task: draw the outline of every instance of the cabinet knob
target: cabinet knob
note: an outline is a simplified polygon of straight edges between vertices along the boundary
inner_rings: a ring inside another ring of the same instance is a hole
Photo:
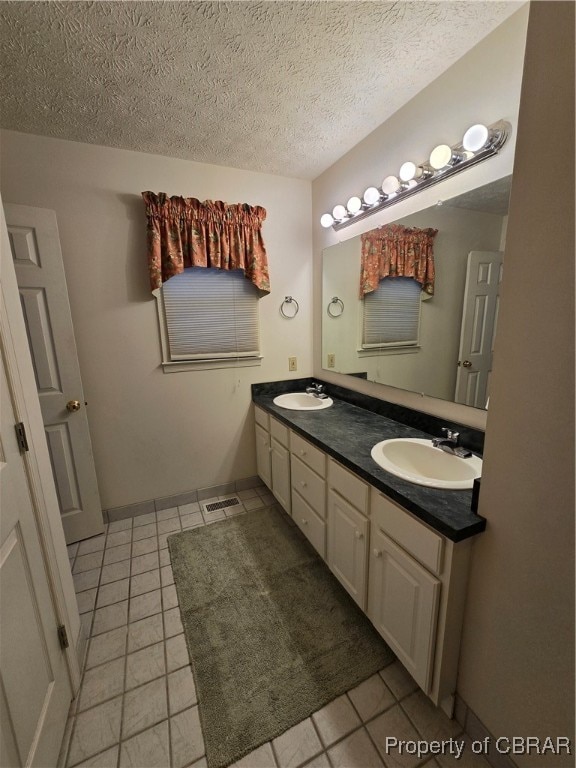
[[[308,521],[307,520],[303,518],[301,522],[303,523],[301,524],[307,525],[308,523]]]
[[[357,530],[355,532],[355,538],[359,540],[361,540],[363,537],[363,533]]]
[[[304,450],[300,450],[300,454],[301,456],[305,456],[307,452]]]
[[[303,488],[307,486],[307,483],[304,481],[300,481],[301,488],[302,486]]]
[[[382,552],[380,550],[376,549],[375,550],[374,548],[373,553],[376,558],[378,558],[382,556]]]

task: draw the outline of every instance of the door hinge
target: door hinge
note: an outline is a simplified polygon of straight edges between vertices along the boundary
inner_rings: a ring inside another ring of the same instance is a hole
[[[69,647],[69,642],[67,632],[65,625],[60,625],[58,628],[58,636],[60,643],[61,649],[65,649]]]
[[[23,422],[18,422],[20,423],[15,424],[15,430],[19,449],[21,453],[27,452],[29,451],[29,447],[27,439],[25,426]]]

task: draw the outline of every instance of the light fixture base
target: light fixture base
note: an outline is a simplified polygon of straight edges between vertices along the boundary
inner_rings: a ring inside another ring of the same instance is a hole
[[[356,213],[339,222],[335,222],[332,226],[333,230],[338,231],[371,215],[416,194],[422,190],[428,188],[469,168],[476,165],[497,154],[503,146],[511,133],[512,125],[503,119],[487,127],[491,138],[489,145],[468,156],[472,153],[466,151],[462,143],[451,146],[453,154],[464,157],[459,162],[430,174],[426,173],[421,176],[413,186],[401,187],[393,196],[384,198],[372,205],[367,206]],[[424,162],[419,165],[428,171],[428,162]]]

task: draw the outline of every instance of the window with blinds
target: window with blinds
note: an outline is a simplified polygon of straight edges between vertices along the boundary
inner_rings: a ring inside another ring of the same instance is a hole
[[[203,268],[187,268],[184,272],[169,279],[162,287],[162,300],[169,358],[171,362],[186,361],[232,361],[242,358],[260,358],[258,303],[259,293],[255,286],[246,279],[242,270],[229,271]]]
[[[378,289],[365,295],[363,302],[363,328],[362,349],[388,348],[417,346],[419,342],[421,287],[414,279],[403,277],[388,277],[381,280]]]

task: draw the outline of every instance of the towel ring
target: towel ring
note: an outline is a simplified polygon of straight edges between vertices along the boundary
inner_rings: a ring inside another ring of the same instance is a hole
[[[344,304],[342,300],[337,297],[333,297],[331,301],[328,305],[327,310],[328,315],[335,318],[341,316],[344,310]],[[331,311],[332,305],[336,305],[336,308],[340,308],[340,311],[335,313]]]
[[[291,319],[296,316],[299,310],[299,305],[297,301],[291,296],[286,296],[280,307],[280,312],[286,319]],[[284,307],[285,304],[295,304],[295,309],[293,314],[286,314]]]

